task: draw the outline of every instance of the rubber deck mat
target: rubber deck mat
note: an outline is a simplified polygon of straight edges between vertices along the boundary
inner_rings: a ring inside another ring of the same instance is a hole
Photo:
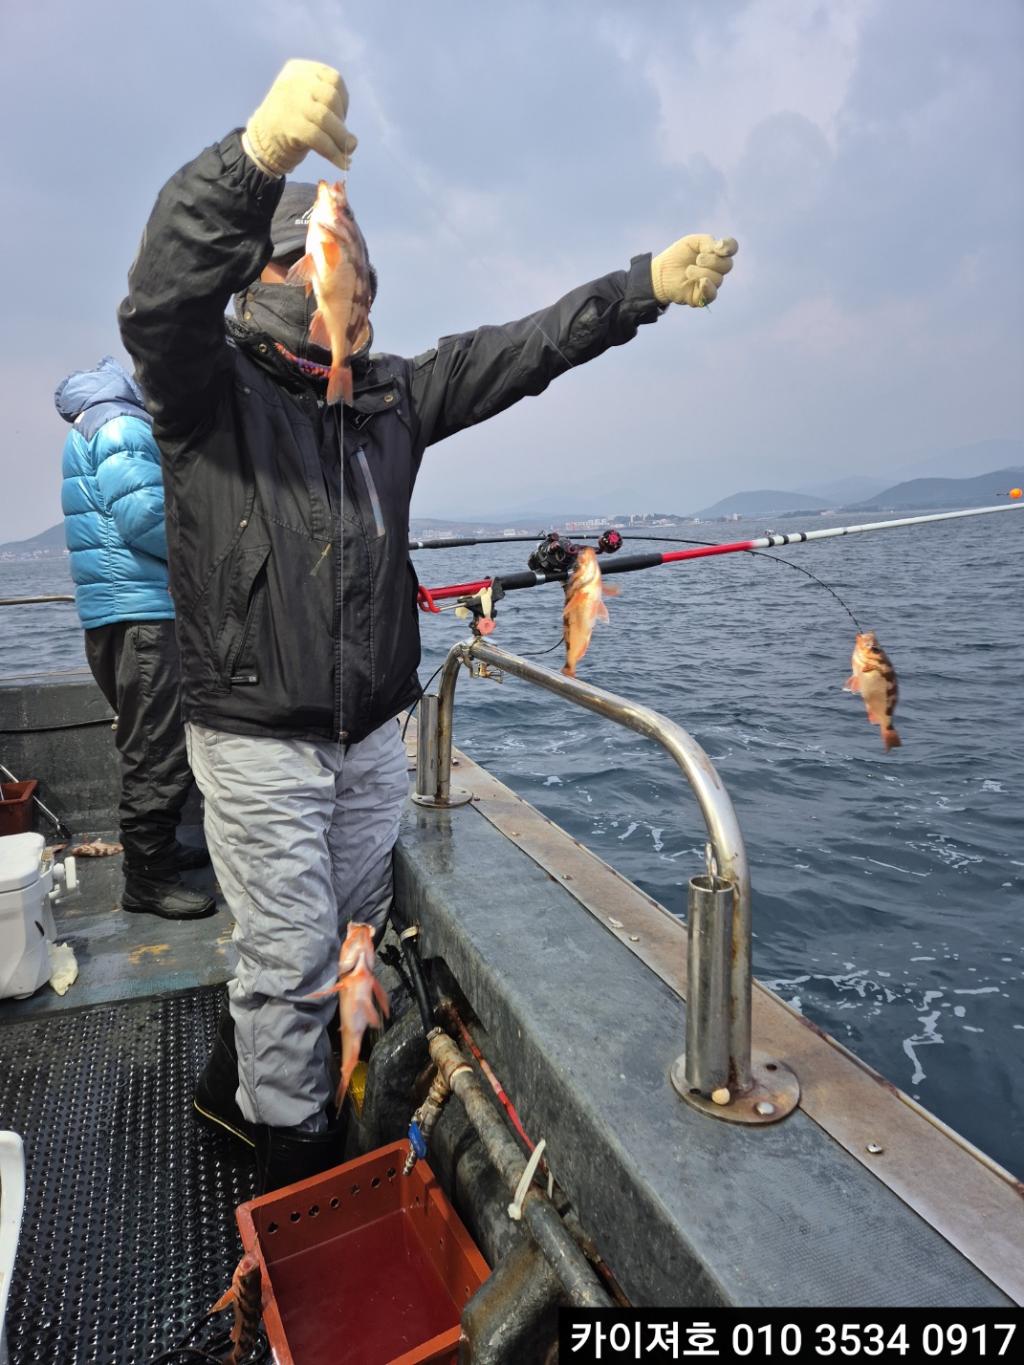
[[[219,986],[148,1000],[101,1005],[0,1027],[0,1127],[21,1133],[26,1147],[26,1206],[7,1315],[7,1340],[11,1365],[124,1365],[152,1360],[185,1334],[228,1285],[241,1253],[233,1209],[252,1196],[253,1170],[245,1149],[195,1123],[191,1106],[192,1087],[213,1039],[223,991]]]

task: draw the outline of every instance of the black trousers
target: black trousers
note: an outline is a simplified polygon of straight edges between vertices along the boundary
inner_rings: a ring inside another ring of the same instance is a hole
[[[176,829],[193,781],[186,753],[184,730],[180,714],[180,671],[174,620],[121,622],[85,631],[86,658],[95,680],[118,717],[116,735],[121,771],[120,827],[125,871],[142,871],[158,877],[175,873]]]

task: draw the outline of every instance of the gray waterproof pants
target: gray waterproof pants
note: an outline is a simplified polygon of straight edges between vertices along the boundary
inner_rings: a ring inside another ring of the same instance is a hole
[[[336,982],[340,942],[351,918],[382,926],[392,900],[392,852],[409,786],[406,755],[397,721],[390,721],[347,751],[337,744],[232,735],[192,724],[186,726],[190,763],[205,800],[205,833],[215,873],[234,920],[238,965],[228,988],[238,1051],[238,1105],[248,1121],[312,1132],[322,1131],[331,1090],[328,1024],[337,1017],[337,996],[311,1000],[310,996]]]

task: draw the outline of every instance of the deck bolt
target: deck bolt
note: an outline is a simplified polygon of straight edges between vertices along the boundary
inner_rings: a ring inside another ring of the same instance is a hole
[[[875,1155],[884,1153],[884,1147],[876,1142],[869,1142],[866,1146],[866,1151],[870,1154]]]
[[[723,1106],[729,1104],[731,1099],[731,1095],[728,1088],[722,1087],[713,1091],[711,1095],[712,1102],[719,1106]]]
[[[775,1105],[768,1101],[760,1101],[755,1107],[757,1114],[764,1116],[769,1116],[775,1113]]]
[[[631,942],[639,942],[640,940],[639,935],[630,935],[629,937]]]
[[[610,926],[616,929],[621,929],[623,926],[622,922],[615,917],[609,916],[608,919]]]

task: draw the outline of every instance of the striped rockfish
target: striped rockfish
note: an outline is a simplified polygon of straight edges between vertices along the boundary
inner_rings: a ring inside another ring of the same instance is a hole
[[[893,726],[893,717],[899,694],[896,673],[888,656],[878,642],[873,632],[864,632],[857,635],[852,656],[852,675],[845,685],[845,690],[860,693],[865,704],[869,723],[879,726],[886,751],[901,746],[902,741]]]
[[[372,300],[371,276],[366,244],[349,205],[344,182],[331,185],[321,179],[308,230],[305,255],[288,272],[287,283],[302,283],[315,293],[318,307],[309,325],[310,342],[332,352],[326,397],[327,404],[334,404],[342,397],[347,404],[352,402],[353,382],[350,358],[364,345],[369,334],[369,312]]]
[[[561,672],[568,676],[575,676],[576,666],[586,653],[596,620],[608,622],[608,613],[603,598],[617,595],[617,589],[603,584],[602,576],[594,548],[587,547],[580,550],[575,565],[565,586],[565,604],[563,612],[563,636],[566,649],[566,663]]]

